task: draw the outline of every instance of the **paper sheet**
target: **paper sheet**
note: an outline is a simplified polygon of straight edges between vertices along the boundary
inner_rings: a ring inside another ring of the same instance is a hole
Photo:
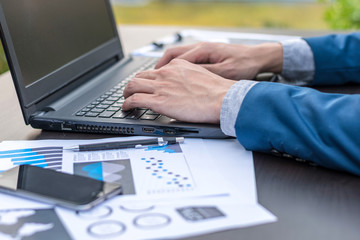
[[[251,152],[246,151],[236,140],[214,140],[186,139],[184,145],[167,148],[124,149],[93,153],[77,153],[65,151],[59,156],[59,147],[68,147],[84,143],[134,139],[139,137],[118,138],[95,140],[53,140],[31,141],[8,141],[0,144],[0,170],[4,170],[24,161],[46,167],[73,173],[100,176],[105,180],[119,181],[119,176],[113,176],[116,171],[123,171],[128,168],[127,174],[121,173],[120,179],[124,179],[133,186],[133,193],[111,199],[90,211],[80,213],[35,202],[0,194],[0,239],[15,239],[15,236],[31,236],[37,239],[47,239],[39,236],[60,236],[64,239],[145,239],[172,238],[185,237],[276,221],[276,217],[257,203],[254,170]],[[183,176],[184,185],[187,191],[175,191],[172,184]],[[168,170],[179,176],[168,186],[169,179],[164,180]],[[160,175],[151,175],[165,169]],[[100,163],[103,171],[97,171]]]
[[[124,185],[126,197],[133,199],[160,199],[225,194],[233,191],[234,186],[226,180],[222,175],[217,172],[217,163],[208,153],[201,139],[187,139],[186,143],[170,145],[163,147],[149,147],[141,149],[126,149],[105,151],[77,152],[61,149],[80,144],[109,141],[124,141],[125,137],[100,140],[68,140],[12,141],[4,142],[0,146],[0,172],[19,164],[30,164],[77,174],[112,182],[117,182]],[[142,137],[132,137],[127,139],[138,139]],[[244,199],[244,202],[250,202],[250,199]]]

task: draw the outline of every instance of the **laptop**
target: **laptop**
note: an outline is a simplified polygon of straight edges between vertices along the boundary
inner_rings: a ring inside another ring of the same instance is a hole
[[[0,0],[0,12],[1,38],[26,124],[30,124],[32,127],[46,130],[112,134],[166,136],[179,136],[213,138],[222,138],[226,137],[217,125],[209,124],[198,124],[181,122],[159,114],[149,109],[136,109],[126,112],[121,111],[121,106],[124,100],[122,92],[128,82],[137,72],[145,70],[154,66],[156,59],[147,57],[124,57],[111,6],[109,0],[20,0],[14,1]]]

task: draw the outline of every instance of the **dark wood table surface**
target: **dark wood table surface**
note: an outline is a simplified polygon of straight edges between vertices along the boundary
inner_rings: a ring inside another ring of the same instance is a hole
[[[254,239],[268,239],[278,240],[282,239],[303,240],[315,239],[360,240],[360,177],[319,167],[297,162],[293,160],[255,152],[254,159],[258,198],[259,202],[278,217],[278,221],[273,223],[221,232],[189,238],[193,240],[205,240]],[[0,76],[0,141],[8,140],[59,139],[70,139],[79,138],[84,139],[108,137],[110,135],[83,134],[58,132],[52,132],[37,130],[25,125],[23,120],[10,74],[6,73]],[[120,26],[120,31],[126,53],[165,35],[171,34],[184,28],[180,27],[134,26]],[[360,86],[346,86],[342,87],[327,87],[318,89],[329,92],[360,93]],[[260,30],[244,30],[248,32],[258,32],[305,35],[313,35],[322,34],[315,32],[299,32]],[[146,38],[137,38],[141,32]]]

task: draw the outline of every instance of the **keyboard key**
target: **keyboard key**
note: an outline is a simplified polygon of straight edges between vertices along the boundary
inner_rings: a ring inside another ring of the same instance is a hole
[[[99,113],[91,112],[89,112],[84,115],[87,117],[96,117],[100,114]]]
[[[120,110],[122,108],[120,106],[116,107],[117,106],[112,106],[108,108],[107,111],[115,111],[115,112]]]
[[[126,115],[126,119],[138,119],[144,114],[146,110],[141,110],[135,109],[132,113],[127,116]]]
[[[95,108],[90,111],[92,112],[101,113],[106,109],[99,108]]]
[[[120,97],[121,96],[117,97],[116,97],[112,95],[111,97],[107,98],[107,101],[117,101]]]
[[[114,103],[114,101],[110,101],[106,100],[104,101],[100,104],[106,105],[110,105]]]
[[[100,103],[100,101],[94,101],[90,104],[95,105],[101,104]]]
[[[142,115],[140,119],[143,120],[154,120],[159,116],[157,115],[149,115],[143,114],[145,115]]]
[[[105,111],[101,113],[98,117],[103,118],[109,118],[113,115],[114,115],[115,112],[111,111]]]
[[[159,113],[155,112],[150,109],[146,112],[146,115],[159,115]]]
[[[87,112],[91,110],[91,108],[84,107],[86,108],[84,108],[80,111]]]
[[[81,112],[77,112],[76,115],[77,116],[83,116],[87,113],[85,112],[79,111]]]
[[[114,115],[113,114],[113,118],[122,119],[123,119],[132,112],[130,111],[121,111],[121,110],[118,112]]]
[[[111,95],[112,94],[106,94],[108,93],[102,95],[99,97],[105,99]]]
[[[123,103],[122,103],[117,102],[113,104],[110,106],[115,107],[122,107]]]
[[[90,105],[86,106],[86,108],[90,108],[91,109],[95,107],[97,105],[92,104],[88,104]]]
[[[98,107],[96,108],[108,109],[106,108],[110,107],[110,105],[100,104],[96,106]]]

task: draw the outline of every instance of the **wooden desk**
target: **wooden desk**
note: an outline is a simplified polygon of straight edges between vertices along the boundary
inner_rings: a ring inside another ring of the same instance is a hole
[[[334,239],[349,240],[360,240],[360,177],[296,162],[290,159],[282,158],[260,153],[254,153],[255,170],[259,202],[277,216],[279,220],[274,223],[222,232],[194,237],[189,239],[198,240],[261,239],[278,240],[282,239],[297,240],[321,239],[328,240]],[[0,129],[0,140],[17,140],[48,139],[52,138],[61,139],[84,138],[82,139],[108,137],[104,135],[51,132],[37,130],[25,125],[20,110],[10,74],[6,73],[0,76]],[[125,52],[127,53],[150,42],[155,39],[174,33],[183,28],[179,27],[133,26],[119,26]],[[320,90],[353,93],[360,92],[360,86],[352,87],[333,88],[323,88]],[[288,34],[293,33],[288,31],[269,31],[258,30],[258,32]],[[294,32],[294,34],[306,36],[320,34],[313,32],[299,32]],[[243,30],[248,32],[252,30]]]

